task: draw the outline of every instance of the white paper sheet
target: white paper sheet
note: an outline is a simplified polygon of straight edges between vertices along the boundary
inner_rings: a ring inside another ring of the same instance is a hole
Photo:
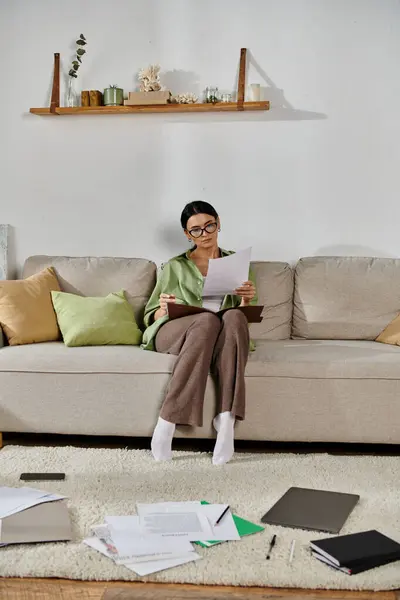
[[[178,535],[181,540],[183,538],[192,541],[199,541],[212,535],[212,530],[208,521],[202,514],[195,512],[187,512],[165,513],[151,513],[141,517],[141,524],[147,535],[155,535],[160,536],[164,539],[176,539]]]
[[[157,551],[149,555],[143,555],[139,556],[135,555],[120,555],[112,538],[107,524],[100,525],[94,526],[91,529],[95,536],[103,543],[107,550],[107,555],[117,564],[124,564],[128,562],[142,563],[143,562],[173,558],[177,558],[187,554],[189,552],[193,552],[195,548],[190,544],[186,544],[182,546],[180,551],[169,551],[163,552]]]
[[[241,539],[238,532],[230,510],[224,515],[220,523],[216,526],[215,523],[227,505],[219,504],[212,504],[208,505],[202,505],[201,508],[202,513],[207,517],[211,525],[213,534],[213,538],[206,541],[237,541]]]
[[[183,511],[184,510],[191,511],[194,509],[200,508],[202,505],[200,501],[172,502],[162,502],[147,504],[149,503],[137,503],[138,516],[145,511],[149,510],[150,508],[156,512],[163,512],[174,511],[178,508]]]
[[[194,551],[186,556],[183,556],[179,558],[173,558],[164,560],[147,562],[146,563],[136,564],[131,563],[124,565],[128,568],[134,571],[140,576],[145,576],[150,574],[168,569],[199,560],[202,557]]]
[[[107,516],[105,520],[110,532],[111,538],[120,556],[138,556],[161,555],[159,554],[174,556],[184,554],[193,550],[193,548],[186,536],[172,536],[164,537],[160,535],[148,533],[141,527],[139,517],[137,516]]]
[[[213,532],[207,517],[201,512],[201,503],[170,503],[146,504],[138,504],[137,507],[140,519],[140,524],[143,530],[149,536],[154,535],[161,536],[165,539],[175,539],[179,536],[180,539],[185,539],[192,541],[213,540]]]
[[[192,541],[218,541],[239,540],[240,538],[237,529],[230,512],[225,515],[219,526],[212,527],[222,512],[226,505],[203,505],[199,502],[188,503],[184,502],[171,502],[167,503],[147,504],[136,504],[140,518],[140,522],[145,531],[156,531],[160,532],[165,531],[161,535],[166,536],[179,534],[183,536],[186,528],[186,537]],[[188,532],[189,525],[196,522],[196,530]],[[174,526],[176,529],[175,533],[173,533]],[[193,517],[196,517],[196,521],[193,521]]]
[[[127,568],[140,576],[145,576],[160,571],[198,560],[202,557],[195,552],[191,552],[186,555],[176,558],[149,561],[141,563],[129,562],[122,564]],[[94,536],[89,538],[84,539],[83,543],[108,557],[108,553],[106,548],[99,538]]]
[[[41,503],[58,500],[65,499],[65,496],[50,493],[45,491],[27,487],[14,488],[8,487],[0,487],[0,519],[4,518],[11,515]]]
[[[203,291],[203,297],[218,296],[224,296],[227,294],[233,294],[235,289],[241,286],[244,282],[248,280],[251,254],[251,246],[233,254],[222,258],[209,260],[208,271],[204,284]]]

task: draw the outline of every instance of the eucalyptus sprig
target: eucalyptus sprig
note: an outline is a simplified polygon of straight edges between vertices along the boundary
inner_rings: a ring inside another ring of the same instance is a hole
[[[79,38],[76,42],[77,46],[79,46],[76,51],[76,59],[72,61],[72,67],[69,71],[69,76],[72,77],[77,78],[78,74],[77,72],[79,68],[82,63],[82,57],[87,51],[83,48],[87,43],[85,36],[81,33]]]

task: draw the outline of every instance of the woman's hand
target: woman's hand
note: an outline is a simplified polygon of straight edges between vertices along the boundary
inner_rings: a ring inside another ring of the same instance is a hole
[[[235,289],[235,294],[241,297],[241,302],[240,306],[248,306],[255,296],[256,292],[255,286],[252,281],[245,281],[240,288]]]
[[[154,320],[157,320],[168,314],[168,303],[175,303],[176,299],[175,295],[168,294],[164,293],[162,293],[159,298],[160,302],[160,307],[156,312],[154,316]]]

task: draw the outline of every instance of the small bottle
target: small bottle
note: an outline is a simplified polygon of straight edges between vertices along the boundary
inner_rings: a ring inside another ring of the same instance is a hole
[[[232,95],[229,93],[223,93],[221,96],[221,102],[226,103],[228,103],[232,101]]]
[[[205,91],[205,102],[208,103],[217,103],[219,100],[219,95],[218,88],[216,87],[207,87]]]

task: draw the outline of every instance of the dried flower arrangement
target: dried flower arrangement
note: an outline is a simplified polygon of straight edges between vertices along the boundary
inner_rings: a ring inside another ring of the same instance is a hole
[[[81,46],[85,46],[87,43],[85,36],[81,33],[80,36],[76,43],[79,47],[76,52],[76,60],[72,61],[72,67],[69,71],[69,76],[72,77],[77,78],[78,74],[77,72],[82,62],[82,57],[87,51]]]
[[[172,97],[171,101],[172,103],[187,104],[196,103],[198,99],[198,98],[194,93],[188,92],[189,93],[179,94],[177,95]]]
[[[160,65],[155,65],[150,65],[146,68],[144,68],[139,71],[138,78],[140,82],[140,91],[143,92],[161,91],[160,74],[159,76],[160,69]]]

